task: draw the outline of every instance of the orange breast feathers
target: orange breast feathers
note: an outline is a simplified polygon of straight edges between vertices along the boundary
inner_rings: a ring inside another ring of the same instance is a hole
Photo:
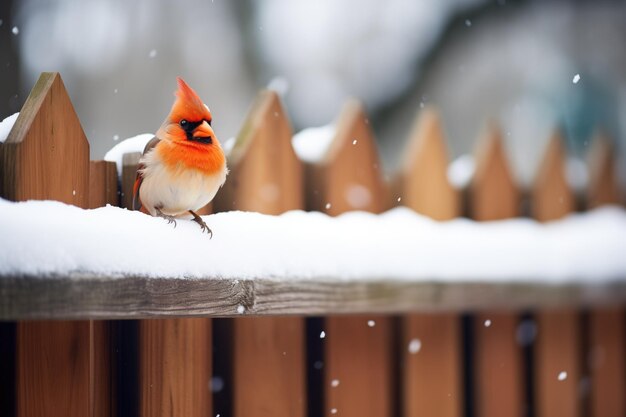
[[[207,175],[214,175],[220,173],[226,169],[226,165],[225,156],[219,142],[215,141],[209,145],[197,143],[189,141],[184,142],[180,141],[176,141],[162,140],[155,149],[160,159],[170,172],[175,172],[180,169],[193,169],[201,172]]]

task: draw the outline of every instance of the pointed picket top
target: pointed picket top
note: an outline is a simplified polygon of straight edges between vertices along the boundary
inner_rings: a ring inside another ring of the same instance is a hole
[[[291,142],[293,131],[276,91],[265,90],[259,94],[242,128],[228,157],[228,164],[230,171],[223,189],[219,192],[215,201],[216,211],[239,210],[254,211],[269,214],[279,214],[285,211],[303,208],[302,179],[302,166],[292,147]]]
[[[4,144],[0,148],[1,157],[0,164],[2,170],[0,192],[3,198],[19,201],[30,199],[56,200],[86,208],[89,204],[88,184],[89,180],[89,144],[59,73],[43,73],[33,88]]]
[[[426,108],[420,114],[411,133],[401,170],[400,189],[401,204],[413,209],[419,213],[426,215],[438,220],[445,220],[457,217],[460,213],[460,198],[459,193],[448,181],[447,171],[449,160],[441,120],[438,112],[432,108]]]
[[[589,154],[588,166],[589,168],[589,185],[587,193],[587,206],[591,208],[609,204],[620,204],[623,200],[618,179],[617,179],[615,155],[615,146],[605,133],[601,132],[594,137]]]
[[[575,199],[566,177],[566,162],[567,158],[561,133],[557,130],[550,139],[537,173],[532,189],[531,204],[531,208],[532,216],[539,221],[545,221],[554,220],[562,217],[575,210]]]
[[[381,166],[375,140],[362,104],[355,100],[350,100],[345,105],[339,117],[335,136],[324,156],[315,169],[313,174],[317,180],[311,181],[313,192],[318,192],[312,199],[310,195],[308,200],[315,200],[314,206],[309,208],[323,211],[331,215],[337,215],[347,211],[360,210],[379,213],[385,210],[388,206],[387,201],[386,188],[381,175]]]
[[[513,217],[520,214],[520,193],[512,175],[505,153],[501,131],[493,122],[488,128],[483,138],[479,143],[476,153],[476,169],[469,187],[470,196],[469,207],[469,213],[472,218],[481,221],[498,220]]]

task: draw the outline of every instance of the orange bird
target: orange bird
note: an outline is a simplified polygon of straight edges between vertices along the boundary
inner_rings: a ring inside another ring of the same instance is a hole
[[[220,144],[211,126],[212,116],[209,109],[183,79],[178,77],[178,88],[175,101],[170,112],[152,140],[146,146],[139,165],[133,191],[133,209],[138,209],[153,216],[163,217],[176,226],[176,219],[193,216],[193,220],[212,236],[212,232],[200,216],[195,212],[210,202],[225,181],[228,172],[225,156]]]

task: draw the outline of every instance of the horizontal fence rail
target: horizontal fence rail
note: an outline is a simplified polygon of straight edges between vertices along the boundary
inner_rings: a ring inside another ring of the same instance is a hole
[[[379,280],[337,282],[334,276],[306,281],[266,279],[247,280],[154,278],[128,275],[104,276],[85,271],[53,276],[18,274],[0,277],[0,415],[13,416],[285,416],[539,416],[626,416],[626,325],[625,318],[626,284],[623,280],[601,285],[593,282],[556,284],[482,281],[460,282]],[[480,222],[528,216],[545,223],[576,211],[624,201],[616,176],[611,142],[603,135],[595,139],[590,154],[589,188],[584,196],[576,195],[566,181],[564,140],[558,131],[550,140],[531,189],[519,188],[511,172],[499,127],[490,125],[478,143],[475,160],[476,169],[467,187],[459,191],[447,181],[448,157],[442,122],[434,109],[422,109],[409,136],[402,164],[392,180],[385,181],[373,132],[362,104],[348,101],[336,121],[332,142],[318,161],[301,161],[292,146],[293,131],[277,93],[260,92],[227,159],[231,172],[223,189],[203,213],[243,210],[275,215],[297,209],[320,211],[333,217],[355,209],[377,214],[401,205],[437,220],[450,220],[464,215]],[[132,189],[140,154],[132,153],[123,156],[120,179],[114,163],[89,160],[89,144],[58,73],[44,73],[33,89],[5,143],[0,145],[0,197],[11,200],[51,199],[87,209],[111,205],[131,209]]]

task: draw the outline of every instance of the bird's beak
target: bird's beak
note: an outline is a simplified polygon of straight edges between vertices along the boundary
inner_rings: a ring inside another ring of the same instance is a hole
[[[215,134],[212,128],[207,121],[203,121],[203,123],[196,128],[193,133],[193,140],[203,143],[212,143],[216,139]]]

